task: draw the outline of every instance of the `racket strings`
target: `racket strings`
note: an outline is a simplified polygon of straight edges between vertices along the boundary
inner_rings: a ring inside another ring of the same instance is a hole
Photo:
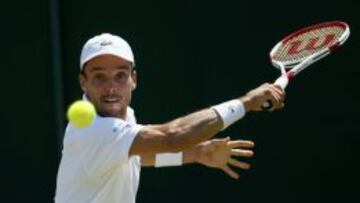
[[[301,34],[294,37],[289,40],[275,51],[272,58],[278,61],[290,63],[299,61],[305,58],[314,53],[322,50],[326,48],[330,47],[339,41],[339,38],[343,35],[345,30],[341,27],[335,26],[330,27],[325,27],[318,29],[311,30]],[[329,37],[330,42],[326,43],[325,41],[326,36],[330,36]],[[314,40],[313,44],[309,45],[311,40]],[[334,35],[332,40],[330,35]],[[306,47],[311,45],[311,49]]]

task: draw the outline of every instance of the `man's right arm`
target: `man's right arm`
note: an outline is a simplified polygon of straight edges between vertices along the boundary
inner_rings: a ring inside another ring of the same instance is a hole
[[[222,129],[224,124],[222,119],[214,110],[209,108],[179,118],[167,123],[158,125],[149,125],[142,128],[134,140],[129,152],[129,155],[144,155],[169,152],[179,152],[184,151],[212,137]],[[239,98],[243,104],[246,111],[257,111],[261,110],[261,105],[266,101],[271,100],[274,105],[274,109],[278,109],[283,107],[284,93],[280,87],[267,84],[265,84],[247,93],[244,97]]]
[[[222,127],[222,120],[218,116],[215,111],[209,108],[191,114],[184,117],[179,118],[167,123],[158,125],[152,125],[146,126],[140,130],[133,143],[130,150],[130,155],[136,154],[137,155],[170,152],[178,152],[183,151],[201,142],[210,138],[218,132]]]

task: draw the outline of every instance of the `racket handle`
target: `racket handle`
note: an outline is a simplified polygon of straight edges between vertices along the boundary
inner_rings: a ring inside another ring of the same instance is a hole
[[[274,83],[274,85],[278,85],[283,89],[285,89],[288,84],[289,80],[288,75],[286,74],[281,75],[279,78],[278,77]],[[273,106],[273,104],[271,100],[267,100],[269,101],[264,102],[261,107],[263,111],[264,110],[270,110]]]
[[[286,74],[281,76],[274,82],[275,85],[279,85],[282,89],[285,89],[288,84],[289,80],[288,76]]]

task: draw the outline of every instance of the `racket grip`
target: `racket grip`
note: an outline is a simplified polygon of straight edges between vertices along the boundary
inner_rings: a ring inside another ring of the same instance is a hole
[[[275,85],[279,85],[282,89],[285,89],[288,84],[289,80],[288,76],[286,75],[288,74],[283,74],[285,75],[281,75],[274,83]]]
[[[279,85],[282,89],[285,89],[288,84],[289,80],[288,76],[286,75],[288,74],[284,74],[282,75],[278,78],[276,80],[274,83],[275,85]],[[263,111],[264,110],[270,110],[273,106],[273,104],[271,100],[267,100],[269,101],[264,102],[261,107]]]

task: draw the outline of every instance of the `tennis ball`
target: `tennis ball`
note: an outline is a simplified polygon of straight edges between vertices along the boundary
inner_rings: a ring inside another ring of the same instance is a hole
[[[88,102],[90,101],[78,100],[80,101],[76,101],[69,106],[67,113],[67,117],[70,123],[79,128],[83,128],[88,126],[91,125],[94,120],[96,116],[96,112],[95,108],[92,103]]]

